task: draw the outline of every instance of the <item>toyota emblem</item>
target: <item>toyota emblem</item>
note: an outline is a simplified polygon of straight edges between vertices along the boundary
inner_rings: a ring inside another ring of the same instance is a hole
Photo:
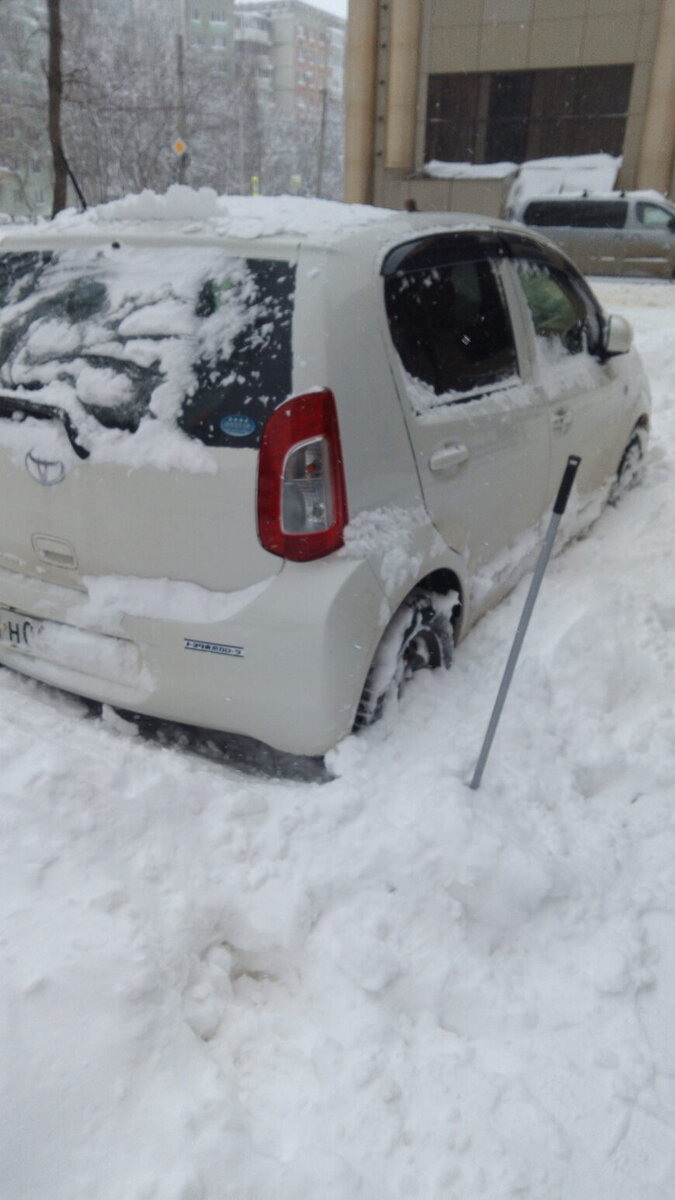
[[[25,466],[32,479],[44,486],[52,486],[61,482],[65,476],[66,470],[64,463],[60,461],[51,461],[39,458],[30,450],[25,457]]]

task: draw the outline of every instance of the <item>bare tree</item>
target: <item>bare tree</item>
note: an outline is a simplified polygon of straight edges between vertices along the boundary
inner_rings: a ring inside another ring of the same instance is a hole
[[[41,160],[48,152],[46,120],[46,97],[45,78],[41,68],[46,42],[46,29],[29,13],[0,0],[0,74],[4,83],[0,92],[0,163],[11,172],[12,188],[20,195],[24,210],[29,213],[34,212],[35,194],[29,183],[39,177]]]
[[[53,194],[52,217],[66,207],[68,172],[63,146],[61,123],[61,112],[63,93],[62,60],[63,37],[61,15],[61,0],[47,0],[48,28],[48,130],[52,156],[53,178]]]
[[[320,113],[308,111],[306,119],[283,120],[260,86],[255,61],[227,46],[187,43],[180,61],[176,31],[165,9],[140,9],[91,0],[0,1],[0,69],[4,83],[0,95],[0,162],[11,168],[14,191],[21,191],[32,172],[32,188],[49,144],[53,166],[53,214],[67,204],[67,178],[79,182],[90,203],[98,203],[147,188],[162,192],[170,183],[183,180],[193,186],[211,186],[220,193],[249,192],[253,175],[259,177],[262,190],[269,194],[296,190],[308,195],[339,196],[342,160],[340,109],[329,98]],[[189,166],[172,148],[179,138],[188,144]]]

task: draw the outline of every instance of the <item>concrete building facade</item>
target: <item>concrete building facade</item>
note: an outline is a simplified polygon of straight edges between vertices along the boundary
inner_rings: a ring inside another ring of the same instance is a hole
[[[458,0],[350,0],[346,70],[346,200],[400,207],[411,197],[422,207],[458,207],[498,214],[504,198],[503,178],[450,182],[424,177],[424,165],[432,160],[484,164],[604,152],[624,158],[617,185],[624,188],[651,188],[675,196],[675,0],[564,0]]]

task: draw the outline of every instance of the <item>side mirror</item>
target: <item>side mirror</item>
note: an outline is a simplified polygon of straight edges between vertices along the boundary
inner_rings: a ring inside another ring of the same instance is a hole
[[[607,357],[626,353],[631,349],[633,338],[633,331],[631,326],[625,318],[616,314],[611,314],[608,319],[604,336],[604,352]]]
[[[675,232],[675,216],[674,216],[669,219],[668,224],[668,228],[671,232]]]

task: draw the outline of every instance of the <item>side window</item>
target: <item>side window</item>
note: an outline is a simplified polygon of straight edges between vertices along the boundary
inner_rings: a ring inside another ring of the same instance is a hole
[[[385,279],[385,302],[392,340],[406,372],[429,388],[445,402],[466,399],[466,395],[508,379],[517,373],[517,359],[509,315],[498,278],[490,260],[486,257],[474,260],[426,262],[422,265],[404,263]]]
[[[579,228],[606,229],[622,229],[625,225],[628,208],[627,201],[613,201],[581,201],[572,206],[572,213],[570,224]]]
[[[568,200],[532,201],[525,210],[524,223],[543,227],[596,228],[624,228],[626,220],[628,205],[626,201],[614,200],[603,201],[597,200]]]
[[[536,335],[553,347],[559,347],[562,352],[572,354],[587,352],[597,355],[601,346],[601,317],[581,279],[552,264],[542,261],[520,258],[516,260],[517,272],[533,322]]]
[[[654,204],[639,201],[636,207],[637,218],[640,223],[650,228],[667,228],[671,227],[675,220],[671,213],[659,206]]]

